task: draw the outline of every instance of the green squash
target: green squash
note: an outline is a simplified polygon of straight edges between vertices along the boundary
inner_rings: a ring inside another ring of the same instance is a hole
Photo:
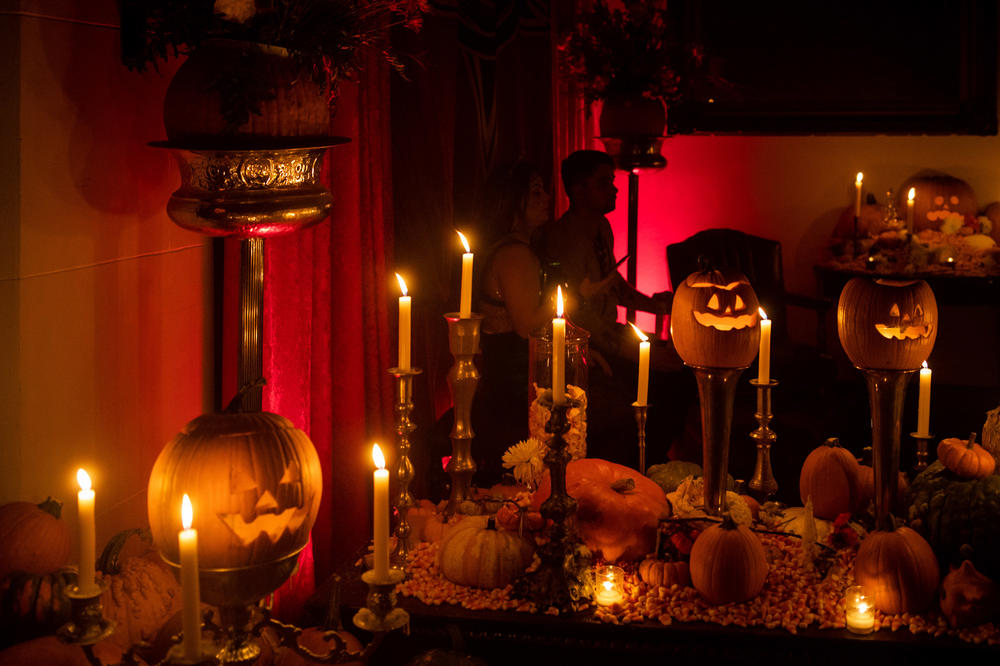
[[[702,477],[702,467],[696,463],[677,460],[661,464],[651,465],[645,474],[663,488],[664,493],[674,492],[684,479],[690,476],[697,478]],[[736,483],[732,476],[727,475],[727,490],[735,490]]]
[[[910,526],[924,536],[933,548],[943,569],[968,558],[981,573],[995,580],[1000,576],[1000,532],[996,525],[1000,512],[1000,476],[994,475],[979,479],[964,479],[946,469],[940,461],[936,461],[916,477],[911,486],[912,503],[909,509]]]

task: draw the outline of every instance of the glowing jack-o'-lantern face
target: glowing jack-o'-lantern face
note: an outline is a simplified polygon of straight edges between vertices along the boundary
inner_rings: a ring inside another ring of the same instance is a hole
[[[920,367],[932,351],[937,333],[937,305],[932,291],[925,281],[870,280],[863,278],[855,278],[848,282],[841,294],[838,310],[838,331],[843,348],[852,362],[861,368],[912,370]]]
[[[148,493],[148,514],[155,543],[167,560],[177,563],[180,496],[188,493],[194,506],[195,527],[199,532],[199,563],[202,569],[245,567],[273,562],[296,553],[306,545],[317,514],[322,485],[319,459],[309,438],[283,417],[268,413],[210,414],[195,418],[162,450],[151,472]]]
[[[758,350],[759,338],[759,304],[755,293],[745,276],[735,271],[708,270],[692,274],[675,290],[671,318],[671,336],[678,353],[686,364],[703,367],[744,367],[752,362]]]
[[[907,210],[906,196],[910,187],[914,187],[915,193],[913,211],[913,221],[915,230],[931,229],[939,230],[946,219],[952,216],[959,218],[960,222],[957,226],[962,226],[966,220],[975,221],[978,210],[978,205],[974,191],[965,181],[949,176],[914,177],[906,181],[900,189],[897,204],[901,212]]]

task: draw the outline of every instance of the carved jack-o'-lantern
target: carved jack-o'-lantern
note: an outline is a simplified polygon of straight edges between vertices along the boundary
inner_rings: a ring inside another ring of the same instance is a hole
[[[938,324],[937,304],[932,290],[925,281],[870,280],[863,278],[852,278],[845,286],[841,294],[838,309],[838,333],[846,354],[855,365],[862,368],[912,370],[920,367],[930,354],[936,339]]]
[[[906,199],[910,186],[915,189],[913,220],[915,230],[931,229],[938,230],[947,217],[956,213],[966,220],[975,220],[978,210],[978,206],[974,191],[965,181],[949,176],[912,177],[899,189],[898,210],[905,211],[907,206]]]
[[[691,366],[736,368],[748,366],[757,354],[759,343],[759,305],[755,292],[746,277],[737,271],[704,270],[690,275],[675,290],[671,314],[670,329],[675,348],[684,362]]]
[[[266,413],[205,414],[192,420],[160,453],[151,472],[148,490],[148,515],[156,546],[169,561],[177,563],[181,497],[187,492],[194,507],[194,526],[199,532],[199,564],[202,569],[241,567],[270,563],[296,553],[306,545],[319,507],[322,484],[320,464],[314,447],[307,435],[282,416]]]

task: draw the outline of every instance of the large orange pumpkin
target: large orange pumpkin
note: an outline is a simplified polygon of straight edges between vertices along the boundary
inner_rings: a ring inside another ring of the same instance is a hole
[[[919,280],[897,280],[853,278],[845,286],[841,294],[838,307],[838,332],[844,351],[855,366],[868,369],[915,370],[928,358],[934,346],[938,328],[938,309],[933,292],[926,282]]]
[[[762,590],[768,574],[768,565],[765,551],[758,537],[746,526],[738,525],[727,516],[723,523],[713,525],[700,534],[692,547],[690,559],[690,574],[693,585],[706,601],[714,605],[746,601],[758,595]]]
[[[318,510],[322,485],[319,457],[307,435],[281,415],[264,413],[222,413],[202,415],[189,422],[179,434],[164,447],[153,466],[148,487],[148,514],[154,542],[162,555],[173,564],[179,561],[177,535],[181,528],[180,506],[183,493],[190,496],[194,510],[194,527],[199,533],[199,564],[202,569],[241,567],[271,563],[295,554],[306,545]]]
[[[938,562],[929,544],[915,531],[907,527],[899,527],[892,531],[872,531],[864,540],[859,548],[855,562],[855,578],[859,584],[864,586],[877,609],[888,614],[920,612],[926,608],[935,597],[939,580]]]
[[[509,584],[528,567],[534,551],[532,544],[515,533],[497,529],[494,518],[482,516],[472,516],[467,518],[449,531],[442,540],[438,556],[440,570],[447,580],[463,585],[485,588],[502,588]]]
[[[759,304],[755,293],[745,275],[733,270],[704,270],[690,275],[675,289],[670,320],[671,337],[677,353],[686,364],[699,367],[724,368],[746,367],[755,359],[759,348],[760,326]]]
[[[898,210],[906,211],[906,198],[911,187],[915,189],[913,216],[914,230],[932,229],[938,230],[947,215],[956,213],[968,220],[974,220],[979,210],[974,190],[964,181],[954,177],[942,176],[924,176],[911,178],[904,182],[898,193]]]
[[[846,449],[841,447],[837,438],[828,438],[825,443],[811,452],[804,462],[801,470],[799,483],[800,497],[804,506],[811,497],[815,517],[832,520],[842,513],[853,513],[862,507],[863,494],[860,485],[860,470],[856,458]]]
[[[0,506],[0,579],[15,571],[37,574],[49,573],[67,564],[70,557],[70,531],[65,521],[60,520],[62,503],[50,498],[38,505],[28,502],[13,502]]]
[[[639,559],[654,549],[659,518],[669,515],[669,505],[660,486],[634,469],[601,459],[591,458],[572,461],[566,466],[566,492],[578,502],[576,515],[581,538],[593,553],[609,562]],[[546,473],[532,499],[532,509],[538,511],[551,492],[550,478]]]

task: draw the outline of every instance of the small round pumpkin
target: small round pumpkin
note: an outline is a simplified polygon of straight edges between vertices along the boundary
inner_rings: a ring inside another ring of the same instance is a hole
[[[671,561],[650,557],[641,562],[638,569],[639,576],[643,581],[652,586],[660,586],[669,587],[675,584],[683,587],[691,584],[689,564],[682,561]]]
[[[76,570],[68,567],[44,574],[31,574],[23,572],[13,572],[0,581],[0,634],[4,642],[13,642],[53,632],[70,619],[70,601],[66,594],[67,590],[75,586],[77,577]]]
[[[860,546],[855,562],[855,580],[867,589],[875,607],[886,614],[895,614],[919,612],[927,608],[935,597],[939,580],[939,567],[933,551],[928,543],[915,531],[907,527],[899,527],[892,531],[877,531],[869,533]]]
[[[534,551],[532,544],[515,533],[497,529],[494,517],[477,516],[466,518],[447,533],[441,543],[438,558],[439,567],[445,578],[457,584],[483,588],[502,588],[509,584],[528,567]]]
[[[970,560],[964,560],[960,566],[951,570],[942,581],[940,595],[940,606],[942,613],[952,627],[957,628],[981,624],[988,621],[994,616],[1000,596],[1000,587],[993,581],[979,572]]]
[[[592,553],[610,563],[619,560],[637,560],[653,550],[660,518],[669,515],[670,508],[662,489],[653,481],[628,467],[597,458],[587,458],[569,462],[566,471],[566,492],[577,501],[576,518],[581,538]],[[546,472],[532,498],[531,510],[539,511],[542,504],[550,495],[551,479]]]
[[[675,290],[670,319],[670,332],[677,353],[686,364],[697,367],[736,368],[749,366],[756,356],[759,348],[760,320],[758,299],[747,278],[740,272],[733,270],[705,270],[690,274]]]
[[[928,358],[934,346],[938,327],[938,308],[933,292],[926,282],[919,280],[898,280],[853,278],[842,289],[838,307],[838,334],[845,352],[855,366],[866,369],[915,370]]]
[[[690,573],[693,586],[709,604],[718,605],[746,601],[758,595],[762,590],[768,574],[768,565],[765,551],[758,537],[746,526],[738,525],[727,516],[722,524],[714,524],[699,535],[692,548],[690,560]]]
[[[541,529],[544,525],[545,521],[539,512],[522,509],[512,502],[508,502],[499,508],[496,514],[496,520],[498,525],[510,531],[517,531],[521,530],[536,531]]]
[[[50,497],[40,504],[21,501],[0,505],[0,579],[15,571],[37,574],[49,573],[68,564],[71,553],[70,531],[66,522],[60,519],[62,503]]]
[[[976,433],[971,433],[967,441],[956,438],[945,438],[938,444],[937,451],[938,458],[946,468],[961,477],[970,479],[983,478],[991,475],[994,471],[996,463],[992,455],[976,442]]]
[[[841,446],[837,438],[828,438],[824,444],[810,452],[802,466],[799,483],[800,497],[804,505],[812,497],[814,516],[833,521],[840,513],[853,513],[861,508],[862,492],[860,487],[859,468],[857,461],[849,451]]]

